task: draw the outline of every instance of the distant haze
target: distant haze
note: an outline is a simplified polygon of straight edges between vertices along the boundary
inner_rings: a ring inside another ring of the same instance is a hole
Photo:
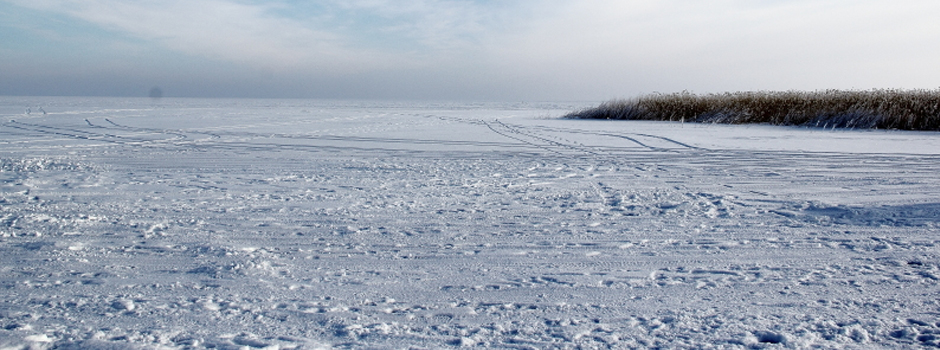
[[[93,95],[146,97],[156,85],[165,97],[252,97],[485,100],[602,100],[648,93],[687,90],[700,93],[739,90],[918,88],[940,88],[940,20],[940,1],[777,0],[661,1],[601,0],[494,1],[446,0],[389,1],[385,0],[264,1],[254,0],[178,0],[156,1],[79,0],[0,0],[0,95]]]

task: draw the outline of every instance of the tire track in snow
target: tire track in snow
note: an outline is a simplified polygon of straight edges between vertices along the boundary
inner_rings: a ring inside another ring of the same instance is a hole
[[[128,126],[116,123],[105,117],[105,121],[113,126],[121,129],[134,131],[138,132],[142,131],[168,134],[175,135],[179,135],[183,138],[187,138],[186,133],[194,134],[205,135],[212,139],[218,139],[222,136],[213,133],[196,131],[173,130],[152,128],[145,128]],[[90,121],[88,125],[92,125]],[[87,118],[85,122],[88,122]],[[105,127],[97,126],[103,128]]]
[[[502,131],[497,129],[493,124],[482,120],[480,120],[487,128],[493,132],[502,136],[522,142],[524,144],[545,150],[552,153],[559,155],[563,155],[562,153],[550,148],[543,145],[540,145],[516,136],[510,135],[513,132],[510,130]],[[499,125],[499,123],[496,124]]]
[[[81,129],[20,122],[13,120],[2,125],[13,129],[37,132],[43,134],[63,136],[69,138],[129,145],[140,145],[173,147],[188,146],[203,148],[215,148],[232,149],[245,148],[258,150],[266,148],[274,149],[315,150],[331,150],[356,149],[364,151],[374,151],[391,150],[378,144],[464,146],[509,149],[520,148],[518,144],[502,142],[488,142],[484,141],[378,137],[358,136],[285,134],[256,133],[248,132],[206,132],[133,127],[116,123],[105,117],[105,119],[112,127],[98,125],[85,118],[84,121],[88,128],[94,130],[126,130],[134,133],[172,136],[172,138],[149,139],[106,132],[95,132]],[[356,144],[366,144],[373,143],[378,145],[372,147],[337,147],[326,144],[300,144],[284,142],[289,140],[312,141],[333,141],[350,142]],[[195,140],[185,134],[209,135],[208,139]]]
[[[688,149],[692,150],[709,151],[709,149],[694,146],[669,138],[661,136],[648,134],[631,134],[615,133],[568,128],[539,126],[534,126],[529,128],[566,133],[584,134],[620,138],[628,140],[635,143],[640,146],[651,150],[660,151],[675,151],[675,148],[670,148],[658,147],[650,145],[646,142],[641,141],[638,137],[644,137],[663,141]]]
[[[429,115],[423,116],[457,123],[486,126],[489,130],[501,136],[522,142],[524,144],[541,149],[559,155],[564,155],[566,154],[556,149],[569,150],[574,151],[578,154],[583,154],[598,155],[597,152],[586,147],[572,143],[566,143],[549,139],[544,136],[525,131],[520,126],[507,124],[495,118],[492,122],[480,119],[463,119],[443,116]]]
[[[493,132],[505,137],[518,141],[531,146],[536,147],[561,156],[572,156],[572,154],[567,154],[563,151],[575,152],[575,155],[586,155],[597,156],[601,154],[587,147],[573,143],[565,143],[558,141],[552,140],[542,135],[526,131],[525,129],[517,125],[506,124],[498,119],[494,119],[491,123],[484,120],[478,120]]]
[[[12,128],[27,131],[39,132],[43,134],[63,136],[69,138],[93,141],[107,142],[111,143],[131,145],[152,142],[151,140],[137,139],[113,134],[101,133],[96,133],[78,129],[57,127],[30,123],[19,122],[12,120],[2,125]]]

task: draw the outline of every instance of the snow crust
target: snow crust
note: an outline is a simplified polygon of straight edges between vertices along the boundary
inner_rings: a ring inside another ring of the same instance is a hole
[[[781,127],[563,120],[557,116],[585,107],[577,104],[389,103],[349,101],[58,98],[2,98],[0,109],[0,349],[129,349],[558,348],[677,348],[718,349],[791,348],[886,349],[940,347],[940,247],[940,137],[937,133],[806,129]],[[27,106],[42,107],[48,114],[22,114]]]

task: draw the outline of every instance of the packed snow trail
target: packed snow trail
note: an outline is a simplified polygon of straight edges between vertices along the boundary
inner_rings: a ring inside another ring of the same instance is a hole
[[[826,131],[790,128],[560,120],[553,118],[580,106],[560,104],[399,104],[289,100],[230,100],[1,98],[0,107],[0,269],[0,348],[163,348],[196,349],[436,348],[456,346],[487,348],[911,348],[940,346],[939,289],[940,137],[932,133],[876,131]],[[23,116],[23,105],[44,105],[49,114]]]

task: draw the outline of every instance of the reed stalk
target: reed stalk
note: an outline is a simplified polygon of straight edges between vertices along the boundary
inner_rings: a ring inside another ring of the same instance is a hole
[[[698,95],[687,92],[647,95],[635,98],[607,101],[596,107],[570,113],[565,118],[589,119],[647,120],[737,124],[762,123],[777,125],[843,128],[917,130],[940,131],[940,90],[905,90],[881,89],[863,91],[829,90],[808,92],[804,91],[778,91],[732,92],[716,94]]]

